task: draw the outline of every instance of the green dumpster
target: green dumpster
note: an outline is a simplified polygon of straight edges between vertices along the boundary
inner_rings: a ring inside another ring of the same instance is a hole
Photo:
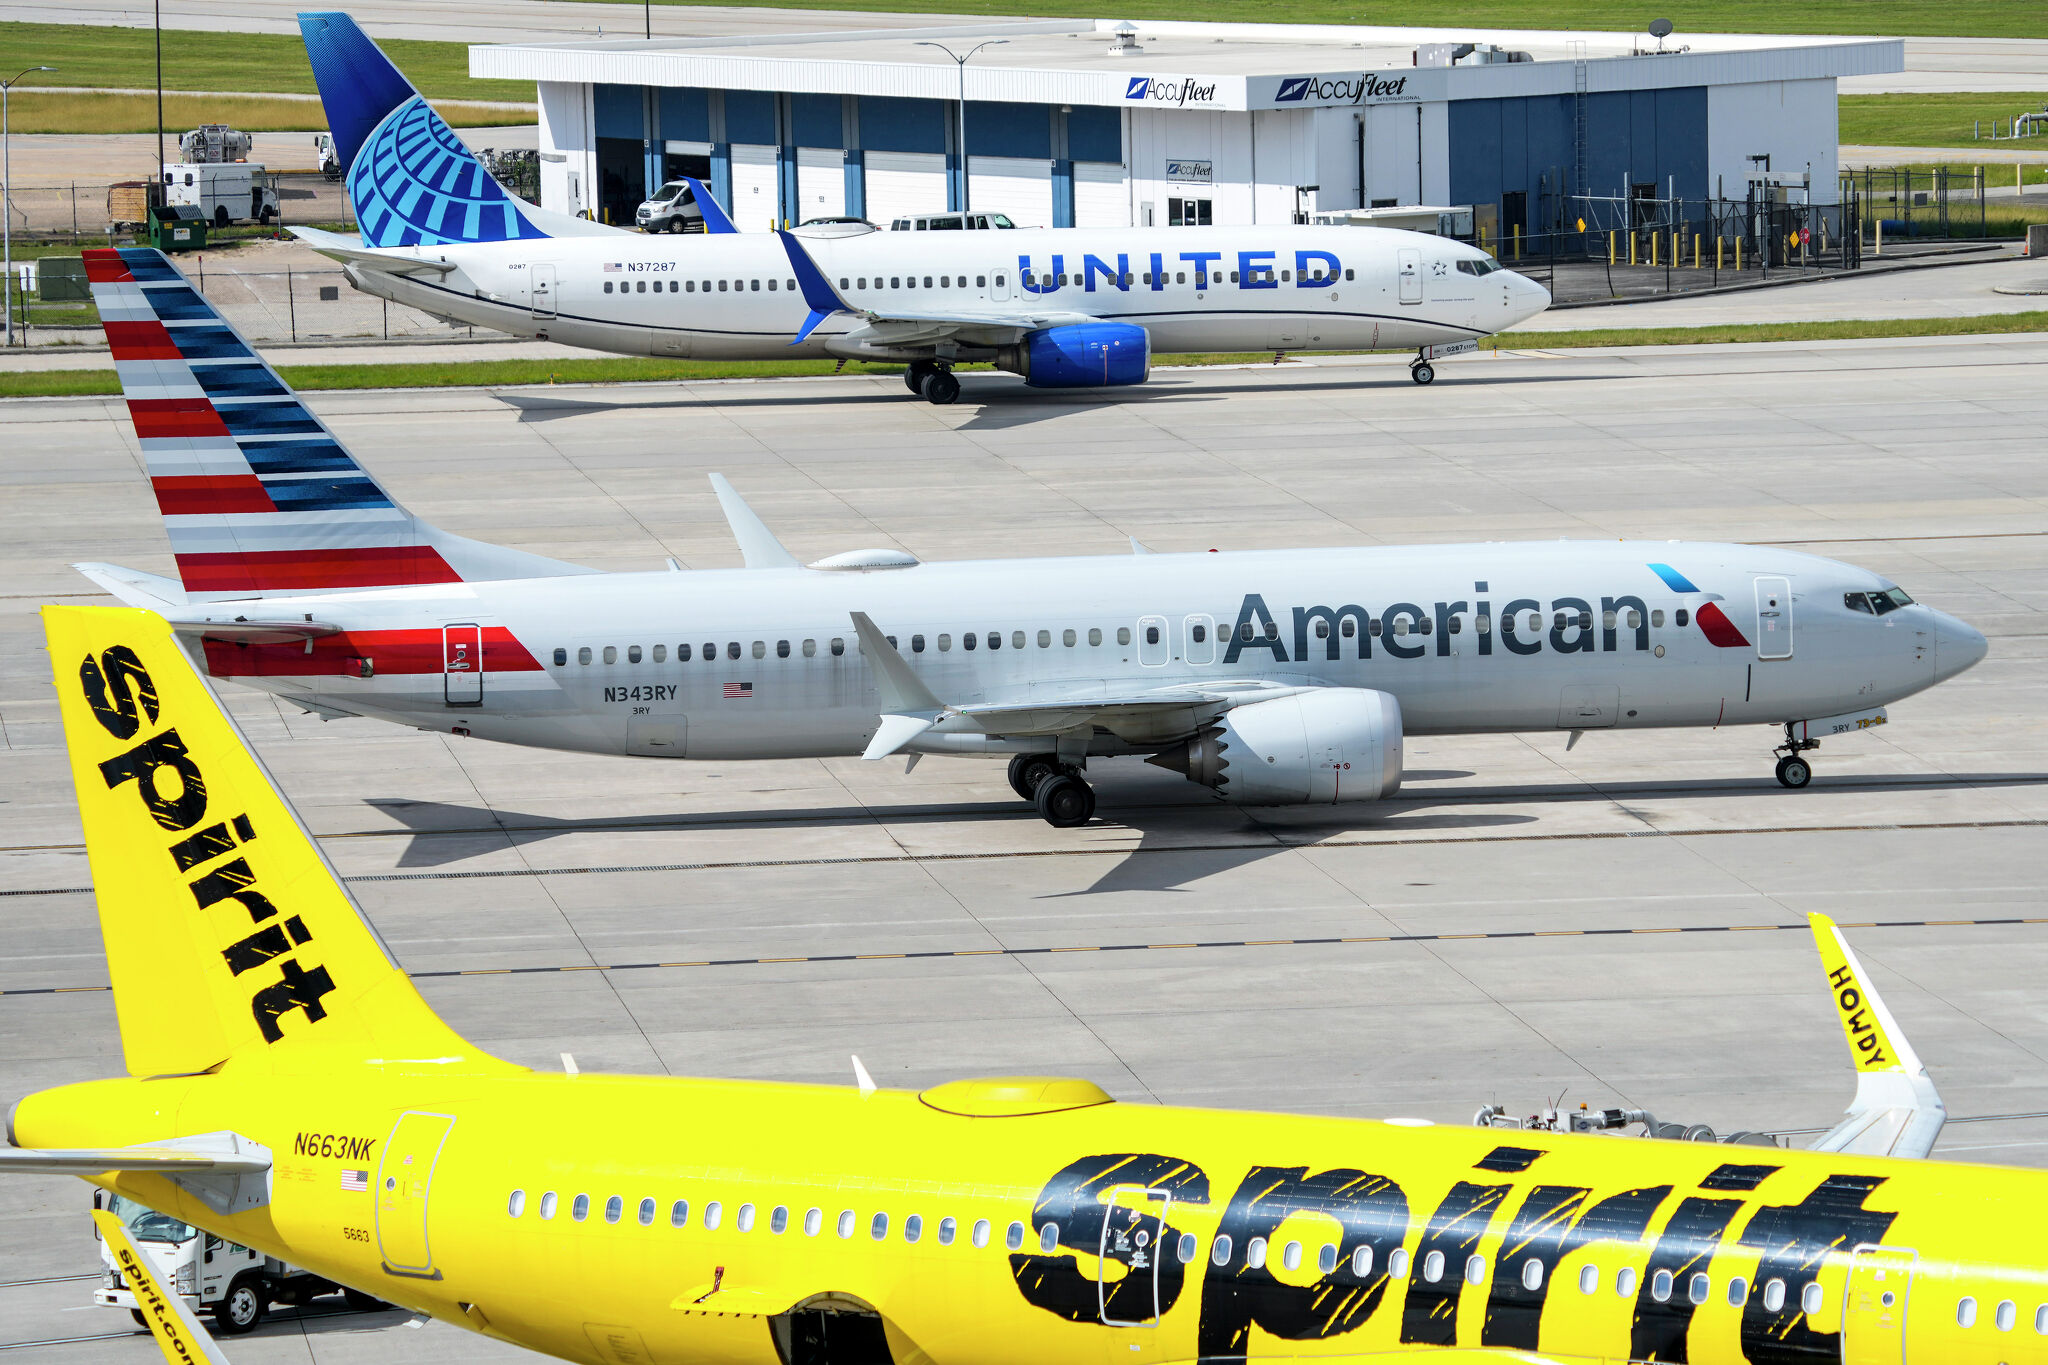
[[[150,211],[149,238],[151,245],[168,253],[204,248],[207,244],[208,222],[195,205],[152,205]]]

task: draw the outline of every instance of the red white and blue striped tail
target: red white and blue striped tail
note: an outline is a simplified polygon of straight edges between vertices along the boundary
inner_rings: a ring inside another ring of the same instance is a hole
[[[414,516],[390,497],[245,340],[154,248],[85,250],[86,269],[187,598],[212,600],[495,579],[550,577],[587,572],[584,568],[447,534]]]

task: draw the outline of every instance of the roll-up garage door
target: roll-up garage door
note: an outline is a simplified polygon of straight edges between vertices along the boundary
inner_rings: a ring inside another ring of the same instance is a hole
[[[972,192],[970,201],[975,211],[1005,213],[1019,227],[1049,227],[1052,223],[1051,163],[1045,160],[978,156],[972,159]]]
[[[768,146],[734,144],[731,148],[732,197],[731,216],[742,231],[759,231],[772,221],[779,222],[776,165],[776,148]]]
[[[1130,227],[1130,202],[1124,167],[1113,163],[1075,162],[1074,170],[1075,225],[1083,228]]]
[[[907,214],[943,212],[947,206],[945,159],[942,154],[903,153],[870,150],[864,155],[868,219],[886,227],[891,219]]]
[[[843,216],[845,203],[844,153],[838,149],[798,148],[798,185],[799,201],[797,218],[799,222],[821,217]]]

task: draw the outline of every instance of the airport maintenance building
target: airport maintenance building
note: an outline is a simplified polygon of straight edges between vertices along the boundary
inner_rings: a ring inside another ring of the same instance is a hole
[[[1307,212],[1404,205],[1477,206],[1502,237],[1566,226],[1587,211],[1651,198],[1741,199],[1755,191],[1831,204],[1837,192],[1837,77],[1901,71],[1899,40],[1153,22],[1010,21],[909,29],[473,46],[471,74],[538,82],[543,206],[630,225],[635,206],[665,179],[691,173],[709,182],[743,229],[849,214],[879,221],[970,206],[1032,227],[1281,222]]]

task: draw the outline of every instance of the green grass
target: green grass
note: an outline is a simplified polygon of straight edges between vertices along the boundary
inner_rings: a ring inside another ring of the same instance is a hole
[[[717,362],[594,357],[559,361],[464,361],[279,367],[285,381],[303,391],[470,386],[525,387],[564,384],[692,381],[737,378],[824,376],[835,372],[831,361]],[[1511,333],[1482,342],[1485,349],[1525,350],[1625,346],[1767,342],[2048,332],[2048,310],[1973,317]],[[0,398],[111,395],[120,393],[118,378],[110,368],[0,374]],[[1162,366],[1253,364],[1271,361],[1271,352],[1161,355],[1154,358]],[[848,373],[875,375],[900,374],[901,366],[857,364],[848,367]],[[975,364],[961,370],[988,369]]]
[[[157,104],[153,95],[30,92],[14,95],[10,101],[11,131],[23,134],[98,134],[153,133],[157,126]],[[316,101],[244,96],[167,95],[162,109],[166,129],[180,131],[206,123],[224,123],[245,132],[321,131],[329,125],[323,106]],[[469,105],[442,105],[438,112],[454,127],[493,126],[531,122],[534,116],[515,107],[492,110]],[[309,137],[305,145],[303,169],[314,168],[317,158]]]
[[[1996,154],[2020,150],[2048,155],[2048,133],[2029,139],[2002,141],[1972,140],[1972,121],[1980,121],[1987,136],[1995,123],[2009,122],[2017,112],[2041,110],[2048,99],[2042,92],[1960,93],[1845,95],[1839,98],[1839,142],[1846,145],[1960,147]]]
[[[9,73],[29,65],[53,65],[58,71],[37,74],[29,84],[89,88],[153,88],[156,84],[152,29],[0,21],[0,63]],[[166,29],[162,32],[164,89],[264,93],[317,93],[302,41],[293,34],[232,34]],[[378,45],[428,98],[534,102],[536,90],[531,82],[470,79],[466,44],[385,39]]]
[[[2041,37],[2042,23],[2038,8],[1995,0],[1812,0],[1797,6],[1769,0],[1667,0],[1650,8],[1620,0],[1542,6],[1525,0],[1393,0],[1368,5],[1357,0],[1265,0],[1251,16],[1239,0],[1127,0],[1115,7],[1114,18],[1241,22],[1250,16],[1265,22],[1292,23],[1642,31],[1651,16],[1669,17],[1681,42],[1687,32],[1729,32],[1946,36]],[[832,8],[844,10],[1070,18],[1085,10],[1068,0],[833,0]],[[751,0],[774,8],[815,8],[820,0]],[[665,4],[709,3],[705,0],[658,0]],[[634,31],[631,23],[621,23],[621,32]],[[637,6],[640,0],[613,0]]]

